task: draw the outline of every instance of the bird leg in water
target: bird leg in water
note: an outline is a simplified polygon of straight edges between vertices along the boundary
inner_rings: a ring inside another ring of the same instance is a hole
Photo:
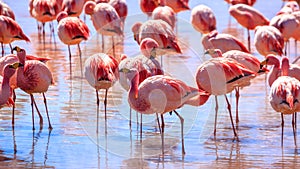
[[[227,108],[229,112],[231,122],[233,130],[234,135],[237,139],[237,141],[239,141],[238,136],[236,132],[236,131],[233,121],[231,109],[231,106],[228,99],[226,95],[224,95],[227,103]]]
[[[33,102],[36,109],[39,117],[40,119],[40,131],[43,127],[43,118],[38,108],[34,98],[32,94],[32,96]]]
[[[160,125],[161,127],[160,123],[158,113],[156,113],[157,121],[160,134],[161,134],[161,128]]]
[[[108,89],[105,89],[105,95],[104,104],[105,118],[105,132],[107,135],[107,99]]]
[[[70,80],[72,77],[72,71],[71,58],[71,54],[70,45],[68,45],[69,57],[69,62],[70,76]]]
[[[184,127],[183,129],[184,121],[183,117],[179,115],[179,113],[175,110],[173,110],[176,115],[177,115],[180,120],[181,124],[181,134],[182,148],[182,154],[184,155],[185,154],[184,139],[183,131]]]
[[[248,37],[248,49],[251,54],[251,52],[250,39],[250,31],[251,30],[247,29]]]
[[[142,113],[140,116],[140,141],[142,141]]]
[[[114,58],[116,58],[116,55],[115,52],[116,54],[115,50],[114,37],[113,35],[112,37],[112,46]]]
[[[98,129],[99,119],[99,99],[98,90],[96,90],[96,98],[97,102],[96,100],[97,105],[97,109],[96,114],[97,112],[97,118],[96,116],[97,120],[96,119],[97,122],[96,129],[96,133],[98,133]]]
[[[13,54],[13,49],[11,43],[9,43],[9,44],[11,50],[11,54]]]
[[[2,53],[2,58],[4,55],[4,46],[2,42],[1,41]]]
[[[33,100],[33,95],[31,94],[30,93],[31,101],[32,115],[32,123],[33,127],[32,130],[35,130],[34,123],[34,114],[33,103],[34,105]]]
[[[101,35],[102,39],[102,51],[104,54],[104,35],[103,34]]]
[[[282,121],[281,125],[282,129],[281,138],[281,147],[283,147],[283,139],[284,125],[284,120],[283,113],[281,113],[281,117]]]
[[[292,126],[293,130],[294,140],[295,147],[297,147],[297,141],[296,136],[295,123],[295,113],[293,113],[292,118]]]
[[[215,117],[214,130],[214,136],[216,136],[216,128],[217,120],[218,106],[218,100],[216,95],[215,97],[216,104],[215,109]]]
[[[79,44],[77,44],[79,52],[80,62],[81,73],[81,77],[83,77],[82,64],[82,54],[81,49]]]
[[[49,125],[48,129],[51,130],[53,129],[51,124],[50,121],[49,114],[48,113],[47,102],[46,98],[45,93],[42,93],[44,99],[44,103],[47,116],[48,120],[48,125]]]
[[[16,96],[14,88],[12,91],[14,104],[13,103],[12,112],[12,125],[14,128],[14,124],[15,112],[15,106]]]
[[[239,91],[239,87],[235,87],[235,91],[236,95],[235,94],[236,98],[236,123],[239,123],[238,109],[239,105],[238,107],[239,103],[238,105],[239,101],[239,97],[240,97]]]
[[[161,114],[161,136],[162,150],[162,155],[164,155],[164,129],[165,125],[164,121],[163,114]]]
[[[132,110],[130,106],[129,118],[129,122],[130,132],[131,130],[131,124],[132,114]]]

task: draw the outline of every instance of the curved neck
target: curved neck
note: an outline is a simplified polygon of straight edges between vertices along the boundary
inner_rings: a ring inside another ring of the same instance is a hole
[[[4,76],[3,79],[1,86],[0,97],[0,105],[2,105],[6,103],[10,96],[10,92],[9,79],[8,77]]]
[[[268,82],[270,87],[276,79],[280,76],[280,71],[281,71],[279,67],[278,65],[278,67],[274,65],[271,69],[270,72],[268,76]]]
[[[132,79],[131,80],[131,85],[130,87],[128,97],[129,95],[128,99],[133,100],[131,99],[136,100],[138,97],[138,91],[139,79],[139,75],[137,71],[134,74]],[[131,101],[131,104],[137,103],[135,101]]]

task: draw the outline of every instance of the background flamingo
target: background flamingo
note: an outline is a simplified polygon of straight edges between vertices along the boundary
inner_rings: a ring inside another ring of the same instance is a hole
[[[14,74],[16,70],[12,65],[6,65],[4,68],[3,72],[4,76],[0,76],[0,108],[4,107],[6,105],[13,105],[14,103],[11,97],[12,95],[12,91],[9,84],[10,79]]]
[[[14,21],[15,19],[15,15],[13,11],[8,5],[3,2],[0,2],[0,14],[6,16],[7,16],[13,19]]]
[[[202,4],[193,8],[191,13],[190,22],[191,22],[194,29],[203,34],[209,33],[210,32],[214,30],[216,30],[216,19],[212,9],[205,5],[202,5]]]

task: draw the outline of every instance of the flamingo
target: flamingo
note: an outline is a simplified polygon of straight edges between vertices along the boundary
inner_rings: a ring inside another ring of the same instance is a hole
[[[159,6],[160,2],[160,0],[140,0],[140,3],[139,4],[142,12],[146,14],[148,17],[149,18],[151,17],[152,13],[152,12],[155,8]]]
[[[17,51],[17,55],[19,60],[17,72],[17,85],[20,89],[29,94],[31,99],[32,117],[33,130],[35,130],[34,123],[34,113],[33,104],[35,104],[35,100],[33,94],[36,93],[42,93],[44,99],[44,103],[49,125],[47,129],[52,130],[52,126],[50,122],[49,114],[48,113],[47,100],[45,94],[51,84],[54,84],[54,82],[51,71],[49,69],[44,63],[36,60],[26,60],[26,52],[23,48],[16,47],[12,49],[16,51]],[[42,119],[40,115],[40,128],[42,128]]]
[[[196,81],[199,89],[206,91],[210,94],[215,95],[216,104],[215,113],[214,136],[216,136],[216,128],[217,118],[218,106],[217,95],[224,95],[227,103],[227,107],[229,112],[230,117],[234,136],[238,139],[234,124],[232,119],[231,106],[226,95],[228,93],[235,89],[235,87],[242,83],[244,83],[245,79],[248,80],[252,79],[256,73],[248,69],[243,65],[233,59],[229,58],[217,57],[219,58],[212,58],[205,62],[200,65],[197,70],[196,75]]]
[[[284,119],[283,115],[286,114],[293,114],[292,120],[292,124],[294,137],[294,142],[295,146],[297,146],[296,139],[296,116],[295,112],[300,111],[299,99],[300,101],[300,81],[297,79],[289,76],[289,65],[288,60],[285,56],[283,59],[282,57],[282,69],[281,76],[276,79],[272,85],[270,91],[269,97],[270,103],[272,107],[276,112],[280,112],[281,114],[281,121],[282,119],[281,125],[282,129],[281,142],[281,146],[283,146],[283,137],[284,123]]]
[[[286,14],[290,14],[294,12],[299,11],[299,6],[297,2],[293,1],[290,1],[286,3],[280,10],[276,15]]]
[[[100,3],[96,4],[95,2],[91,1],[90,1],[86,3],[84,7],[85,13],[91,16],[91,19],[93,23],[94,27],[99,34],[102,34],[102,49],[104,52],[104,35],[113,37],[112,38],[112,47],[114,55],[115,55],[115,49],[114,40],[113,36],[117,35],[118,36],[123,36],[122,23],[120,18],[118,14],[114,8],[109,4],[105,3]]]
[[[14,20],[15,20],[15,16],[13,11],[8,5],[3,2],[0,2],[0,14],[6,16],[7,16],[13,19]]]
[[[83,10],[83,8],[84,4],[89,0],[63,0],[62,3],[62,7],[61,5],[62,11],[68,12],[66,13],[70,16],[79,17]]]
[[[158,55],[162,55],[167,53],[171,54],[176,53],[181,53],[181,50],[178,44],[175,33],[174,32],[169,24],[162,20],[149,20],[143,23],[136,22],[132,27],[132,31],[134,35],[134,37],[138,44],[145,38],[151,38],[155,40],[159,45],[159,46],[156,50],[156,51]]]
[[[258,53],[266,57],[269,54],[282,55],[283,53],[284,40],[282,35],[280,31],[276,28],[273,26],[258,26],[255,31],[254,40],[254,44]]]
[[[98,53],[89,57],[85,62],[85,67],[84,71],[85,77],[89,84],[96,90],[97,106],[97,126],[96,131],[98,134],[99,113],[99,100],[98,91],[101,89],[105,89],[104,109],[105,111],[105,121],[107,121],[106,109],[107,103],[107,97],[108,89],[113,86],[114,83],[119,79],[118,66],[118,61],[114,58],[113,57],[103,53]]]
[[[77,44],[79,52],[81,72],[82,72],[82,67],[81,58],[82,52],[81,54],[80,44],[83,40],[87,40],[89,36],[89,30],[87,26],[83,21],[76,17],[68,17],[68,14],[63,11],[58,14],[57,18],[58,24],[57,31],[59,38],[64,44],[68,45],[69,56],[70,66],[70,75],[71,73],[71,54],[70,45],[75,45]]]
[[[30,0],[29,3],[29,12],[31,16],[37,20],[37,27],[39,36],[42,30],[43,38],[45,38],[45,29],[44,27],[46,22],[51,22],[50,24],[50,28],[51,32],[53,35],[54,37],[54,26],[52,25],[52,21],[56,19],[57,14],[60,12],[61,8],[61,4],[55,0]],[[40,21],[42,24],[41,26],[39,23]]]
[[[238,39],[235,37],[229,34],[224,33],[220,34],[215,30],[207,34],[203,35],[202,39],[201,39],[204,49],[220,49],[222,53],[224,53],[231,50],[239,50],[248,53],[250,53],[246,46]]]
[[[120,18],[122,22],[122,30],[124,30],[125,21],[128,13],[128,9],[127,5],[126,0],[112,0],[108,2],[110,3],[109,4],[114,7]]]
[[[193,8],[191,13],[190,22],[191,22],[194,29],[203,34],[209,33],[210,32],[214,30],[216,30],[216,18],[212,10],[212,9],[205,5],[202,5],[202,4]]]
[[[251,6],[253,6],[256,1],[257,0],[223,0],[229,4],[235,5],[236,4],[245,4]]]
[[[247,28],[248,38],[248,50],[251,51],[250,46],[250,31],[248,30],[254,30],[256,26],[268,25],[269,23],[269,19],[267,18],[260,12],[254,8],[248,5],[242,4],[238,4],[234,5],[229,8],[229,12],[237,21],[240,24],[244,27]]]
[[[297,41],[299,41],[300,39],[300,27],[299,25],[295,31],[294,30],[293,37],[295,41],[295,54],[297,57]],[[294,15],[300,24],[300,11],[296,11],[291,14]]]
[[[29,38],[25,35],[22,29],[18,23],[9,17],[1,15],[0,18],[0,40],[2,48],[2,56],[4,56],[4,48],[3,44],[9,44],[16,40],[25,40],[26,42],[30,42]],[[10,44],[11,50],[12,48]]]
[[[121,70],[124,68],[131,69],[136,68],[139,73],[139,84],[145,80],[147,78],[156,75],[163,75],[164,73],[160,65],[156,59],[155,58],[156,53],[155,50],[158,46],[158,43],[152,39],[148,38],[144,38],[146,39],[143,39],[140,45],[140,48],[142,55],[139,55],[132,58],[128,58],[127,56],[123,56],[121,61],[119,65],[119,70]],[[128,83],[128,80],[125,73],[120,73],[120,79],[119,81],[122,87],[127,91],[130,89],[130,83]],[[131,127],[131,107],[130,110],[130,119],[129,124]],[[140,129],[141,133],[140,136],[142,136],[142,122],[141,125]]]
[[[190,8],[188,4],[188,1],[190,0],[161,0],[166,2],[165,3],[165,4],[173,9],[175,13],[178,13],[183,11],[190,10]]]
[[[152,15],[152,19],[157,20],[161,19],[162,20],[166,22],[170,25],[173,30],[174,30],[175,25],[176,21],[176,18],[174,10],[170,7],[168,6],[164,6],[166,5],[162,3],[159,5],[162,5],[157,7],[153,10]]]
[[[12,64],[18,62],[19,62],[18,56],[14,54],[10,54],[0,58],[0,75],[3,76],[4,76],[4,69],[6,65]],[[9,83],[12,90],[13,98],[13,102],[15,103],[16,98],[15,91],[14,91],[17,87],[18,89],[17,82],[17,78],[15,75],[11,77]],[[36,57],[32,55],[26,55],[26,60],[38,60],[45,63],[46,62],[49,60],[50,60],[50,58],[42,57]],[[14,116],[15,104],[14,105],[13,103],[12,114],[12,126],[14,126]]]
[[[156,113],[158,119],[158,114],[161,114],[162,123],[160,127],[159,120],[158,122],[161,134],[162,150],[162,154],[164,154],[164,127],[163,114],[169,112],[173,112],[179,117],[181,124],[182,154],[185,154],[183,128],[184,119],[178,114],[176,110],[186,104],[197,106],[203,105],[207,100],[210,95],[198,89],[188,86],[180,80],[169,76],[163,75],[157,75],[149,77],[139,84],[139,73],[137,69],[130,69],[124,68],[119,71],[126,73],[127,78],[131,80],[131,85],[128,94],[128,101],[131,108],[142,114],[152,114]]]
[[[3,72],[4,76],[0,76],[0,108],[4,107],[6,105],[13,105],[14,103],[12,99],[11,98],[12,93],[11,90],[9,83],[10,79],[14,74],[16,70],[16,68],[12,65],[7,65],[9,64],[5,65],[4,70]]]

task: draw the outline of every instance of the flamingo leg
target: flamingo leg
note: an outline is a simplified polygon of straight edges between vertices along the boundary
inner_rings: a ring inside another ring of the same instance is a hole
[[[97,121],[96,129],[96,133],[98,133],[98,129],[99,125],[98,127],[99,121],[99,97],[98,90],[96,90],[96,97],[97,111],[96,110],[97,114],[96,120],[97,118],[96,122]]]
[[[238,141],[238,135],[237,135],[233,121],[231,109],[231,106],[228,99],[226,95],[224,95],[227,103],[227,108],[229,112],[231,122],[233,130],[234,135],[237,139]]]
[[[33,100],[33,95],[31,94],[30,93],[31,101],[32,115],[32,126],[33,124],[32,130],[35,130],[34,123],[34,114],[33,103],[34,105]]]
[[[80,60],[81,76],[83,77],[82,64],[82,54],[80,46],[80,44],[77,44],[79,52]]]
[[[112,37],[112,46],[114,58],[116,58],[116,55],[115,52],[116,54],[115,50],[114,37],[113,35]]]
[[[2,58],[4,55],[4,45],[1,41],[2,53]]]
[[[183,128],[184,122],[184,121],[183,117],[179,115],[179,113],[175,110],[173,110],[176,115],[177,115],[180,120],[181,124],[181,134],[182,148],[182,154],[184,155],[185,154],[184,141],[183,129],[185,128]]]
[[[162,148],[162,155],[164,155],[164,131],[165,125],[164,121],[163,114],[161,114],[161,134]]]
[[[13,49],[11,43],[9,43],[9,46],[11,50],[11,54],[13,54]]]
[[[39,125],[40,123],[40,131],[43,127],[43,118],[38,108],[34,98],[32,94],[32,96],[34,105],[36,109],[40,120]]]
[[[284,120],[283,113],[281,113],[281,121],[282,119],[281,125],[282,129],[281,138],[281,147],[283,147],[283,139],[284,125]]]
[[[53,129],[51,124],[50,121],[49,115],[48,112],[47,102],[46,98],[45,93],[42,93],[44,99],[44,103],[47,116],[48,121],[48,125],[49,125],[48,129],[51,130]]]
[[[295,40],[295,55],[297,58],[297,40]]]
[[[247,29],[248,39],[248,48],[249,52],[251,52],[250,39],[250,31],[251,30]]]
[[[105,112],[105,133],[107,133],[107,99],[108,89],[106,89],[105,92],[104,106]]]
[[[142,141],[142,115],[141,113],[140,120],[140,141]]]
[[[294,140],[295,147],[297,147],[297,141],[296,137],[295,124],[295,113],[293,113],[292,118],[292,126],[293,130]]]
[[[236,123],[239,123],[238,109],[239,105],[238,107],[239,103],[238,105],[239,101],[239,97],[240,97],[239,91],[239,87],[237,87],[235,88],[235,92],[236,96],[235,94],[236,98]]]
[[[70,79],[72,76],[72,71],[71,58],[71,54],[70,45],[68,45],[69,58],[69,62],[70,74]]]
[[[215,117],[214,130],[214,136],[216,136],[216,128],[217,120],[218,106],[218,100],[216,95],[215,97],[216,104],[215,111]]]
[[[159,118],[158,113],[156,113],[157,121],[160,134],[161,134],[161,130]]]
[[[12,90],[13,98],[14,103],[12,109],[12,125],[14,128],[15,120],[15,105],[16,97],[15,90]]]
[[[102,35],[102,51],[104,54],[104,35],[102,33],[101,37]]]
[[[131,131],[131,124],[132,114],[132,110],[130,106],[129,119],[129,125]]]

